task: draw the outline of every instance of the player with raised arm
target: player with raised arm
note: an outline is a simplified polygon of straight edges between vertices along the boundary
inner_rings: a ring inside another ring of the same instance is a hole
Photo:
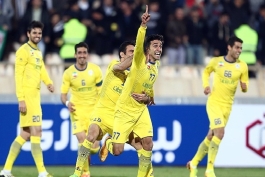
[[[208,134],[200,145],[197,152],[191,161],[187,165],[188,169],[190,169],[190,177],[197,177],[197,166],[207,153],[208,155],[207,168],[205,174],[206,177],[216,177],[214,170],[214,164],[216,156],[218,152],[219,146],[224,135],[226,125],[228,121],[232,106],[235,94],[237,87],[239,81],[242,92],[247,92],[248,84],[249,80],[248,75],[248,69],[247,64],[239,59],[242,49],[242,45],[243,41],[241,39],[234,36],[229,39],[227,48],[228,52],[226,56],[215,57],[211,59],[211,60],[204,70],[202,79],[203,83],[204,91],[205,95],[209,95],[207,102],[207,112],[210,124],[210,128]],[[213,71],[214,76],[213,89],[210,88],[209,79],[210,75]]]
[[[89,56],[88,51],[88,46],[85,42],[81,42],[75,45],[75,52],[76,64],[72,65],[64,72],[63,77],[63,82],[61,88],[61,99],[62,103],[66,105],[70,112],[71,121],[72,125],[72,132],[77,138],[79,145],[79,152],[80,148],[86,137],[87,131],[90,124],[90,117],[93,110],[98,99],[102,83],[102,73],[100,67],[92,63],[87,62]],[[89,165],[88,157],[85,162],[84,167],[82,171],[82,177],[90,177]],[[99,141],[96,141],[91,147],[91,155],[97,153],[99,149]],[[71,97],[69,102],[67,96],[70,89],[71,91]]]
[[[42,150],[40,144],[41,140],[42,124],[42,115],[40,95],[40,91],[41,81],[42,81],[47,85],[47,89],[51,92],[55,91],[54,90],[53,83],[48,74],[45,67],[42,54],[37,45],[41,40],[44,26],[41,22],[37,21],[32,21],[29,25],[27,30],[27,34],[29,41],[21,46],[16,52],[15,67],[15,71],[16,93],[18,99],[19,105],[20,118],[19,122],[21,129],[20,133],[13,142],[10,149],[4,168],[0,173],[3,177],[14,177],[11,173],[12,168],[15,161],[24,143],[29,139],[31,143],[31,152],[37,168],[39,173],[38,177],[52,177],[46,170],[44,165],[43,158]]]
[[[135,42],[131,41],[125,41],[120,45],[119,50],[119,55],[120,61],[114,60],[110,63],[107,69],[106,75],[104,79],[99,99],[93,112],[91,118],[91,124],[89,127],[88,134],[84,144],[91,144],[91,146],[85,147],[82,146],[83,151],[79,154],[78,160],[76,165],[75,172],[71,177],[79,177],[83,168],[83,164],[87,157],[80,156],[83,154],[91,154],[91,147],[93,143],[97,140],[101,140],[103,136],[107,133],[112,134],[113,127],[115,106],[118,99],[121,93],[126,79],[129,72],[129,67],[131,66],[133,55]],[[135,148],[139,150],[142,148],[140,144],[132,140],[132,144]],[[150,98],[145,94],[138,94],[143,97],[141,101],[147,102]],[[100,154],[100,161],[105,161],[107,154]]]
[[[122,93],[117,102],[115,110],[114,119],[113,135],[111,139],[106,139],[106,145],[110,153],[114,155],[120,155],[124,149],[124,145],[132,131],[139,137],[143,148],[140,153],[139,160],[138,177],[146,177],[151,168],[151,160],[153,143],[152,139],[153,135],[153,129],[151,119],[146,104],[139,102],[140,97],[134,93],[140,93],[144,92],[153,97],[153,86],[158,74],[159,60],[162,54],[163,36],[159,35],[149,35],[145,41],[146,27],[147,29],[146,23],[150,20],[150,16],[148,13],[148,6],[146,6],[146,12],[141,16],[142,21],[136,37],[136,43],[132,65],[130,69],[130,72],[127,77]],[[146,61],[150,61],[147,64]]]

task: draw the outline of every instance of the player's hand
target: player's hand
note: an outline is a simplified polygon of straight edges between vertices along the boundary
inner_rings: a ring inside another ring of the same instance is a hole
[[[142,24],[146,25],[145,24],[150,20],[150,14],[148,14],[148,5],[146,5],[146,9],[145,13],[143,13],[142,17],[141,15]]]
[[[25,114],[27,110],[25,101],[19,101],[19,110],[20,112]]]
[[[212,92],[211,91],[211,90],[209,86],[204,89],[204,94],[207,95]]]
[[[155,105],[154,98],[152,96],[150,99],[150,103],[149,101],[148,106]]]
[[[131,95],[134,99],[140,103],[148,103],[150,98],[145,92],[142,92],[142,94],[136,93],[132,93],[132,95]]]
[[[54,86],[52,84],[48,84],[50,85],[47,85],[47,89],[51,92],[53,93],[54,91]]]
[[[241,80],[240,83],[241,88],[243,91],[247,90],[247,84],[242,82]]]
[[[74,104],[70,102],[68,104],[68,109],[70,112],[74,112],[75,111]]]

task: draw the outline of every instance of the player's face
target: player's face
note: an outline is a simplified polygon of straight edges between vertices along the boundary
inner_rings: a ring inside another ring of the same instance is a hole
[[[150,46],[148,52],[150,61],[154,61],[153,62],[157,60],[160,60],[162,52],[162,42],[159,40],[153,40],[152,42],[151,40]]]
[[[79,47],[78,49],[77,47],[77,50],[75,54],[75,58],[76,58],[78,64],[81,65],[81,66],[86,64],[88,57],[88,53],[87,48],[83,47]]]
[[[229,49],[231,57],[236,60],[237,59],[238,59],[242,51],[242,43],[238,42],[235,42],[233,46],[234,47],[230,47],[229,45]]]
[[[27,32],[27,35],[30,41],[34,43],[34,44],[38,44],[41,40],[42,36],[42,29],[40,28],[34,28],[29,32]]]
[[[133,55],[134,51],[134,45],[128,45],[126,48],[126,52],[121,54],[121,62],[122,62],[128,57]]]

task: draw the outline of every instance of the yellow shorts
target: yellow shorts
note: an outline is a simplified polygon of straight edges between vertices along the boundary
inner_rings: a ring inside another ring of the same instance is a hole
[[[94,107],[94,105],[84,106],[79,105],[74,107],[75,109],[75,111],[71,113],[70,114],[71,121],[72,127],[72,133],[74,134],[79,133],[85,131],[87,133],[90,122],[90,117]]]
[[[231,106],[222,106],[222,105],[210,102],[207,102],[207,112],[210,123],[210,129],[214,129],[222,127],[225,127],[228,121],[231,110]]]
[[[152,137],[153,135],[153,129],[151,120],[147,106],[142,112],[136,113],[132,113],[128,114],[128,113],[121,110],[116,110],[114,116],[114,121],[113,134],[112,139],[114,143],[126,143],[131,132],[134,132],[138,137],[142,138],[150,136]]]
[[[100,128],[102,131],[102,135],[101,133],[97,139],[97,140],[101,140],[104,135],[108,133],[110,135],[112,135],[113,130],[114,116],[114,110],[113,110],[106,108],[100,107],[96,107],[93,112],[91,118],[91,124],[97,124]]]
[[[20,114],[20,127],[40,126],[42,125],[42,111],[40,101],[40,91],[38,90],[31,90],[25,92],[25,100],[27,111],[25,114],[21,113]]]

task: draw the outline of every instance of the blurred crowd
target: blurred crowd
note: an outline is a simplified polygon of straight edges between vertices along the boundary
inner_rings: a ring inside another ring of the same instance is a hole
[[[163,35],[165,41],[163,49],[167,60],[166,64],[196,64],[200,65],[204,64],[206,56],[212,56],[225,55],[227,47],[226,42],[231,35],[236,35],[242,38],[244,42],[242,56],[250,66],[259,63],[265,65],[265,0],[0,0],[0,34],[1,60],[8,60],[9,53],[15,51],[17,46],[23,43],[27,42],[26,29],[27,25],[33,20],[43,21],[45,27],[43,33],[43,39],[39,46],[45,56],[52,54],[57,54],[64,61],[70,61],[73,57],[73,45],[78,42],[83,41],[88,42],[91,52],[101,56],[115,52],[121,43],[125,40],[134,40],[140,23],[140,16],[145,10],[145,5],[149,4],[149,12],[151,16],[151,20],[148,24],[147,35],[155,33]]]

